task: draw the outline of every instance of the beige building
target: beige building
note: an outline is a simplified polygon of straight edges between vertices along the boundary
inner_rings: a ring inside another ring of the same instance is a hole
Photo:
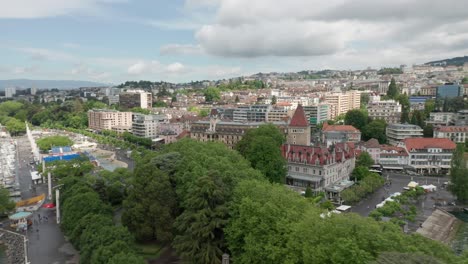
[[[125,92],[123,92],[119,94],[119,103],[122,108],[129,109],[137,107],[139,107],[143,109],[151,109],[152,107],[152,93],[143,91],[144,90],[128,90]]]
[[[95,130],[112,130],[115,128],[117,132],[126,131],[130,130],[132,126],[132,112],[120,112],[115,110],[101,109],[93,109],[88,111],[88,128]]]
[[[378,119],[385,120],[387,124],[391,124],[400,123],[402,108],[398,101],[392,100],[380,100],[380,97],[373,97],[369,103],[367,107],[368,113],[368,117],[373,120]]]
[[[460,143],[464,143],[467,139],[468,141],[468,126],[445,126],[441,127],[438,127],[434,128],[434,132],[433,137],[436,138],[446,138],[452,140],[453,142]]]
[[[326,103],[330,105],[330,118],[333,119],[341,114],[345,114],[348,111],[354,109],[360,109],[360,91],[354,91],[349,91],[342,93],[332,93],[325,95],[324,99]]]

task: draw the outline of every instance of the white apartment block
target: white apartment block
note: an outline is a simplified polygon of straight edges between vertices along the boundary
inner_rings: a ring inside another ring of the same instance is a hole
[[[453,153],[457,145],[451,140],[444,138],[408,138],[404,140],[402,144],[405,148],[409,156],[408,165],[413,168],[418,172],[425,173],[447,173],[451,166],[451,161]]]
[[[406,148],[401,147],[385,145],[381,145],[380,148],[379,160],[379,164],[381,164],[384,169],[399,170],[403,169],[404,167],[408,165],[408,154],[405,149]]]
[[[132,133],[136,136],[148,138],[157,138],[159,133],[159,125],[162,123],[168,123],[167,119],[162,115],[147,115],[135,113],[134,112],[132,122]]]
[[[152,107],[152,93],[148,92],[146,92],[143,90],[128,90],[119,94],[119,100],[120,106],[129,109],[136,107],[139,107],[143,109],[151,109]]]
[[[350,110],[355,109],[360,109],[360,91],[354,91],[349,91],[342,93],[330,93],[325,95],[324,99],[326,103],[330,105],[330,118],[333,119],[341,114],[344,114]]]
[[[420,127],[416,125],[408,124],[391,124],[387,126],[386,131],[386,135],[388,140],[391,145],[397,145],[403,140],[409,138],[419,138],[423,136],[423,129]]]
[[[6,87],[5,90],[5,96],[6,98],[10,98],[14,97],[14,96],[16,93],[16,87]]]
[[[431,124],[434,126],[449,126],[454,124],[457,117],[457,113],[447,112],[431,112],[429,118],[424,122],[427,124]]]
[[[368,113],[368,117],[372,119],[372,120],[377,119],[385,120],[387,124],[391,124],[400,123],[402,108],[398,101],[392,100],[380,100],[380,97],[372,97],[367,107]]]
[[[93,109],[88,111],[88,128],[95,130],[116,130],[117,132],[126,131],[130,130],[132,126],[132,112],[120,112],[115,110],[101,109]]]
[[[438,127],[434,128],[434,132],[433,137],[436,138],[446,138],[451,140],[457,143],[464,143],[467,139],[468,141],[468,126],[444,126],[442,127]]]

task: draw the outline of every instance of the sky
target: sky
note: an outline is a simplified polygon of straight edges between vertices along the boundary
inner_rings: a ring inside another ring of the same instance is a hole
[[[423,63],[428,61],[468,55],[468,2],[463,0],[287,0],[55,0],[0,0],[0,79],[20,79],[86,80],[117,84],[129,80],[142,80],[180,82],[200,80],[213,80],[253,74],[259,72],[290,72],[304,70],[334,69],[341,70],[385,67]]]

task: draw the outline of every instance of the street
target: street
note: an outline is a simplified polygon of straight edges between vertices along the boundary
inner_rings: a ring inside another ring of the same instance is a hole
[[[31,264],[53,264],[78,263],[77,257],[78,253],[69,242],[67,242],[60,228],[56,223],[55,210],[42,208],[34,214],[34,219],[32,227],[27,231],[28,243],[28,254]],[[29,164],[32,159],[31,148],[30,143],[26,136],[16,138],[18,145],[18,177],[22,199],[30,198],[45,193],[47,196],[47,184],[32,185],[30,171],[35,165]],[[43,220],[39,221],[39,214]],[[44,217],[48,218],[47,222]]]
[[[381,188],[361,201],[350,210],[363,216],[368,216],[371,211],[374,210],[376,205],[382,202],[383,199],[396,192],[404,192],[403,187],[407,186],[409,182],[413,180],[421,185],[432,184],[438,187],[436,192],[425,194],[419,198],[417,203],[415,205],[418,210],[418,214],[415,223],[410,223],[409,226],[410,230],[415,230],[421,221],[422,223],[426,218],[432,214],[433,208],[436,200],[446,201],[447,203],[452,201],[455,199],[452,194],[442,187],[443,183],[448,180],[448,176],[442,177],[412,176],[403,174],[391,173],[384,173],[383,177],[391,181],[391,185],[385,185]]]

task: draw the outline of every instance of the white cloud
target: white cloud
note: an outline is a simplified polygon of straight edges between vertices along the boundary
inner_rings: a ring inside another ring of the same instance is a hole
[[[35,66],[19,67],[15,67],[12,71],[13,74],[21,74],[37,72],[39,68],[38,66],[34,65]]]
[[[199,23],[192,20],[188,20],[184,19],[186,20],[147,20],[145,23],[151,26],[162,29],[167,30],[194,30],[199,28],[203,25]]]
[[[141,60],[129,66],[127,70],[127,73],[131,75],[139,75],[147,73],[152,73],[159,72],[162,68],[161,64],[157,61],[153,60],[154,61],[147,61]]]
[[[75,56],[71,54],[64,52],[53,50],[37,48],[15,48],[15,49],[30,55],[31,60],[37,60],[41,61],[46,60],[52,60],[69,61],[75,59]]]
[[[47,17],[53,17],[79,13],[92,13],[103,6],[101,5],[117,2],[123,2],[118,0],[39,0],[16,0],[12,1],[0,1],[0,18],[10,18],[29,19]]]
[[[178,62],[174,62],[176,63],[169,64],[167,67],[167,71],[170,73],[180,73],[185,71],[186,69],[186,67],[182,64]]]
[[[202,51],[200,45],[184,44],[167,44],[169,45],[165,45],[160,48],[160,54],[163,55],[195,55],[202,54]]]

